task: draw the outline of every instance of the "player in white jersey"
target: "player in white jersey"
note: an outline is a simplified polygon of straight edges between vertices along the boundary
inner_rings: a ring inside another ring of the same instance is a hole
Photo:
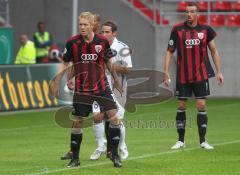
[[[116,51],[116,55],[113,59],[113,61],[116,65],[116,72],[118,73],[120,81],[122,82],[123,91],[122,95],[114,89],[114,85],[112,83],[111,76],[106,70],[108,81],[114,93],[114,98],[117,104],[118,108],[118,115],[121,120],[124,118],[125,109],[124,108],[126,101],[127,90],[127,86],[126,75],[132,67],[132,63],[130,51],[129,47],[124,43],[120,41],[116,38],[117,34],[117,25],[111,21],[106,21],[102,26],[101,33],[108,39],[112,49]],[[91,160],[98,160],[101,154],[105,152],[104,143],[105,143],[104,132],[104,126],[103,122],[95,123],[93,126],[94,131],[96,140],[98,144],[98,147],[93,153],[90,157]],[[128,152],[127,147],[125,141],[125,127],[122,122],[120,130],[120,142],[119,147],[121,155],[121,159],[124,160],[128,157]],[[93,103],[93,112],[94,118],[101,118],[105,114],[100,114],[100,110],[97,103]],[[107,139],[108,137],[107,132],[109,124],[107,120],[105,123],[105,132]],[[108,140],[107,151],[109,157],[111,150],[109,150],[111,144]]]

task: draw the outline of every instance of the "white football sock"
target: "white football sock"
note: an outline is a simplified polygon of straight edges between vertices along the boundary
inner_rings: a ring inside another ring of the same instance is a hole
[[[104,126],[103,122],[99,123],[93,123],[93,128],[95,137],[98,147],[98,148],[100,151],[104,151],[105,150],[105,146],[106,140],[104,137]]]
[[[124,149],[127,148],[125,141],[125,127],[123,123],[121,121],[120,132],[120,140],[119,147],[120,149]]]

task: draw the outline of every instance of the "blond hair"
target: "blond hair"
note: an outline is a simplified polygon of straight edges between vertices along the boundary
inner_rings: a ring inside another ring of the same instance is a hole
[[[79,17],[80,20],[80,18],[87,19],[92,25],[94,22],[94,15],[90,12],[82,12]]]

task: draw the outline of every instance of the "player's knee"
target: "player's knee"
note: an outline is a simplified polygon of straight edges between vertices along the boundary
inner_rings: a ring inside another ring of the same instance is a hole
[[[72,133],[78,133],[82,132],[81,123],[78,121],[74,121],[72,127]]]
[[[205,101],[198,101],[197,104],[197,109],[200,111],[202,111],[206,110],[206,106]]]
[[[82,128],[72,128],[72,129],[71,133],[76,134],[81,134],[82,132]]]
[[[107,113],[109,119],[111,124],[115,125],[119,125],[120,123],[119,116],[117,114],[117,110],[115,109],[111,110],[110,109]]]
[[[114,125],[119,125],[120,123],[119,117],[116,115],[110,118],[110,123]]]
[[[93,119],[94,123],[101,123],[102,121],[101,114],[98,112],[95,113],[94,111],[93,115]]]
[[[80,120],[75,120],[77,121],[73,121],[72,129],[73,127],[73,129],[77,129],[82,128],[82,126],[83,122]]]
[[[185,110],[187,108],[187,104],[186,101],[179,101],[178,108],[178,109],[183,110]]]

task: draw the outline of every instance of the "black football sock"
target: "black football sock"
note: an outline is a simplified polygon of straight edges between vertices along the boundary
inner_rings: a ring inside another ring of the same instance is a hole
[[[72,131],[71,136],[71,143],[70,147],[71,145],[71,150],[73,154],[73,159],[79,159],[80,146],[81,144],[83,135],[82,132],[78,133],[73,133]]]
[[[198,130],[199,134],[200,144],[204,142],[205,142],[205,138],[207,127],[207,115],[206,111],[198,111],[197,116],[197,120]]]
[[[116,125],[110,124],[109,127],[109,134],[110,148],[112,152],[113,157],[116,156],[118,156],[118,148],[120,137],[120,125]]]
[[[112,151],[110,149],[111,146],[109,145],[111,145],[111,141],[109,139],[109,128],[110,122],[109,121],[105,121],[105,133],[107,141],[107,152],[108,152]]]
[[[186,119],[186,114],[185,109],[179,109],[177,110],[176,121],[176,125],[179,138],[178,139],[179,141],[184,142],[185,131]]]

